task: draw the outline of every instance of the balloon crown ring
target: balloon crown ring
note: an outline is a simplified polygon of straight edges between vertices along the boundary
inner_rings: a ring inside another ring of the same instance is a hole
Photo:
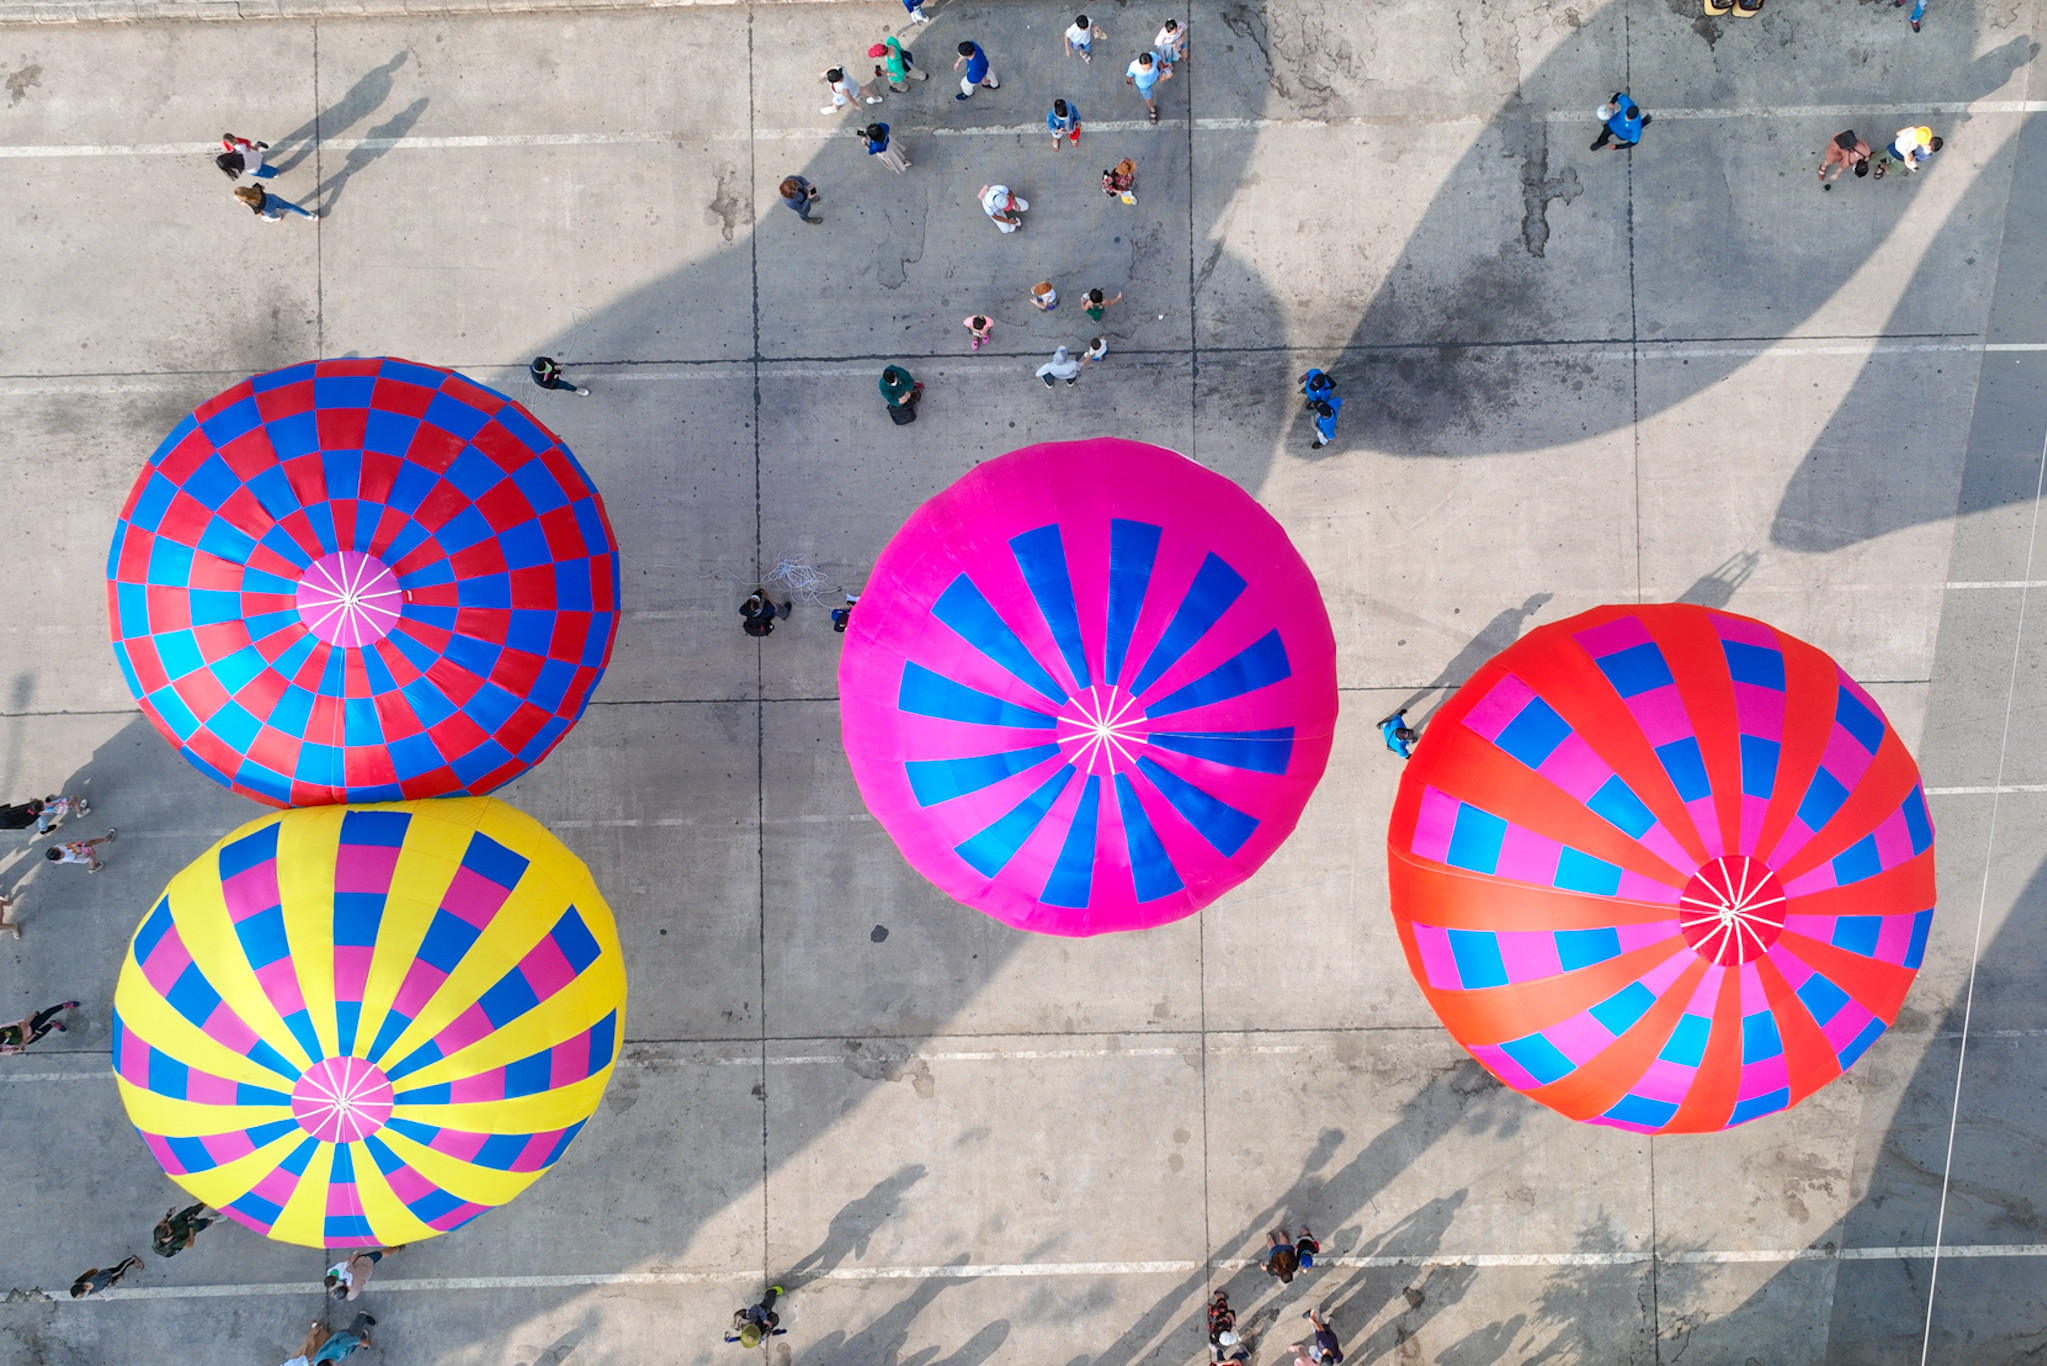
[[[320,1140],[332,1143],[355,1143],[382,1128],[389,1121],[395,1100],[392,1084],[381,1069],[364,1059],[344,1056],[324,1058],[303,1073],[292,1091],[291,1106],[294,1117],[304,1130]]]
[[[1764,955],[1783,932],[1787,898],[1779,876],[1759,859],[1745,855],[1724,855],[1704,865],[1693,875],[1683,892],[1679,910],[1680,929],[1688,943],[1703,958],[1723,966],[1735,966]]]

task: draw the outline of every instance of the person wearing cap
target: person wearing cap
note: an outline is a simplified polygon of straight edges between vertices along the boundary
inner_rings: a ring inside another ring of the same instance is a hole
[[[1643,113],[1628,94],[1617,91],[1606,104],[1602,105],[1596,112],[1605,125],[1598,137],[1590,146],[1590,150],[1597,151],[1612,145],[1618,149],[1627,150],[1634,148],[1639,143],[1643,127],[1653,121],[1653,117]]]
[[[870,58],[882,59],[884,65],[875,67],[875,75],[886,79],[891,91],[904,94],[908,88],[907,82],[913,80],[921,82],[928,80],[928,73],[914,66],[912,53],[903,48],[895,37],[891,36],[867,50]]]
[[[1918,126],[1900,129],[1886,150],[1889,160],[1902,164],[1906,172],[1917,171],[1926,158],[1941,150],[1944,140],[1934,135],[1930,127]],[[1880,177],[1886,169],[1880,165],[1876,172]]]
[[[1004,234],[1015,233],[1022,225],[1022,213],[1029,208],[1029,202],[1014,195],[1006,185],[983,185],[978,192],[979,201],[985,213]]]

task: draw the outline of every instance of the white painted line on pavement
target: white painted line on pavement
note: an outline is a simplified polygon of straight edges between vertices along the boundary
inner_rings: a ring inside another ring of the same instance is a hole
[[[2047,581],[2039,580],[2007,580],[2003,581],[1950,581],[1943,586],[1948,589],[2030,589],[2047,588]]]
[[[2047,792],[2047,784],[2012,784],[2008,785],[1996,785],[1925,788],[1925,796],[1970,795],[1999,795],[2019,793],[2038,793]]]
[[[317,144],[326,151],[415,151],[701,143],[707,139],[669,130],[604,133],[542,133],[334,139]],[[1903,118],[1945,114],[2022,115],[2047,112],[2047,101],[1988,100],[1972,102],[1653,109],[1654,117],[1667,120],[1737,120],[1747,122],[1885,115]],[[1584,111],[1562,109],[1521,114],[1433,116],[1409,112],[1336,118],[1212,117],[1192,120],[1195,131],[1252,131],[1431,124],[1483,126],[1494,121],[1592,125],[1595,121]],[[218,152],[217,142],[192,142],[133,144],[0,145],[0,158],[211,156]],[[843,118],[803,128],[735,129],[712,134],[710,141],[809,141],[843,137],[854,125]],[[900,131],[938,136],[999,137],[1046,135],[1043,123],[973,127],[905,127]],[[1186,118],[1162,118],[1157,126],[1140,120],[1101,120],[1085,125],[1100,132],[1135,132],[1152,128],[1187,127]],[[287,156],[301,158],[304,150],[295,148]]]
[[[114,1074],[110,1069],[105,1071],[85,1072],[0,1073],[0,1082],[67,1082],[112,1080]]]
[[[1912,1260],[1932,1258],[1936,1248],[1928,1246],[1730,1250],[1495,1253],[1430,1253],[1318,1257],[1317,1265],[1349,1269],[1420,1267],[1531,1268],[1639,1266],[1654,1261],[1669,1265],[1785,1264],[1799,1262]],[[960,1280],[991,1278],[1093,1278],[1122,1275],[1192,1275],[1204,1269],[1201,1262],[1186,1260],[1108,1262],[839,1267],[805,1278],[805,1285],[819,1281]],[[440,1291],[570,1289],[616,1286],[679,1286],[740,1281],[748,1274],[736,1268],[696,1271],[595,1273],[551,1275],[397,1278],[378,1276],[375,1286],[380,1293],[416,1293]],[[323,1295],[321,1283],[311,1282],[117,1288],[94,1298],[112,1300],[161,1300]],[[2047,1244],[1944,1246],[1938,1250],[1943,1258],[2003,1259],[2047,1257]],[[1254,1259],[1217,1259],[1215,1270],[1239,1270],[1261,1265]],[[44,1293],[43,1298],[65,1303],[69,1298]]]

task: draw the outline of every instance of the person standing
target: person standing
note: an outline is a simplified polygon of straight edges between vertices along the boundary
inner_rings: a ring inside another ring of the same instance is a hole
[[[1047,115],[1046,123],[1057,151],[1063,139],[1077,146],[1082,129],[1077,106],[1062,98],[1054,101]]]
[[[775,1301],[784,1291],[780,1285],[770,1285],[758,1304],[733,1311],[731,1330],[725,1337],[726,1342],[750,1348],[762,1345],[768,1337],[785,1333],[779,1326],[779,1315],[771,1308]]]
[[[1162,79],[1171,79],[1172,75],[1170,68],[1162,67],[1152,52],[1146,51],[1140,53],[1126,70],[1126,85],[1134,86],[1148,107],[1150,122],[1157,124],[1159,113],[1154,97],[1155,86]]]
[[[985,344],[992,340],[992,320],[984,315],[977,314],[963,320],[963,324],[969,330],[972,341],[972,350],[976,352]]]
[[[72,1298],[84,1298],[88,1296],[101,1294],[117,1285],[129,1271],[139,1268],[143,1263],[139,1256],[131,1254],[110,1268],[92,1268],[80,1274],[71,1286],[70,1293]]]
[[[1314,419],[1317,435],[1311,447],[1318,450],[1335,438],[1337,417],[1344,400],[1337,396],[1332,378],[1320,369],[1312,368],[1300,377],[1301,390],[1307,401],[1307,406]]]
[[[155,1255],[168,1258],[174,1256],[193,1245],[198,1235],[218,1220],[218,1212],[207,1217],[208,1205],[201,1201],[182,1210],[170,1209],[153,1229],[151,1248]]]
[[[969,40],[960,42],[954,68],[956,72],[964,70],[961,82],[961,92],[954,96],[956,100],[968,100],[976,88],[999,89],[999,81],[992,71],[988,57],[977,43]]]
[[[308,1359],[310,1366],[340,1362],[358,1350],[374,1345],[369,1330],[378,1320],[366,1312],[358,1312],[348,1328],[331,1334],[322,1342]]]
[[[1085,63],[1091,63],[1092,57],[1091,45],[1095,38],[1104,36],[1104,32],[1091,23],[1089,16],[1082,14],[1076,17],[1073,23],[1064,33],[1064,44],[1066,56],[1079,55]]]
[[[743,619],[742,627],[746,634],[762,638],[771,633],[776,617],[786,617],[794,604],[778,606],[764,591],[756,591],[741,604],[739,612]]]
[[[1186,51],[1186,28],[1175,19],[1167,18],[1154,39],[1154,51],[1162,62],[1169,66],[1175,66],[1185,59]]]
[[[1062,345],[1055,350],[1051,360],[1037,369],[1036,374],[1048,388],[1054,387],[1055,379],[1063,380],[1069,387],[1075,384],[1081,372],[1081,364],[1072,358],[1067,347]]]
[[[1868,175],[1871,150],[1867,143],[1860,140],[1852,129],[1835,135],[1827,147],[1819,173],[1819,179],[1823,190],[1831,190],[1830,169],[1836,179],[1842,171],[1852,166],[1854,175],[1861,177]]]
[[[400,1247],[367,1249],[353,1253],[350,1257],[328,1269],[325,1280],[329,1297],[335,1299],[356,1300],[368,1284],[378,1263],[391,1253],[403,1249]]]
[[[57,1014],[77,1008],[80,1002],[73,1000],[48,1007],[18,1021],[0,1026],[0,1056],[21,1053],[51,1032],[67,1032],[67,1027],[53,1019]]]
[[[1106,357],[1108,350],[1105,337],[1097,336],[1091,340],[1080,359],[1082,366],[1101,361]]]
[[[810,208],[822,194],[807,179],[799,175],[791,175],[780,181],[779,192],[786,207],[797,213],[805,222],[813,225],[823,223],[822,218],[811,214]]]
[[[868,155],[899,174],[911,167],[911,163],[898,147],[892,146],[889,125],[885,123],[875,122],[856,132]]]
[[[587,397],[590,392],[587,388],[579,387],[565,378],[562,367],[559,362],[549,356],[537,356],[529,363],[529,376],[535,385],[545,390],[563,391]]]
[[[1652,116],[1642,113],[1634,101],[1624,92],[1615,92],[1609,101],[1596,112],[1605,125],[1597,139],[1591,144],[1590,151],[1602,150],[1610,144],[1621,150],[1630,150],[1639,143],[1642,129],[1653,121]]]
[[[1212,1362],[1218,1366],[1232,1359],[1231,1350],[1238,1347],[1241,1340],[1235,1332],[1237,1317],[1228,1300],[1227,1291],[1219,1289],[1215,1291],[1207,1305],[1207,1326]],[[1246,1352],[1235,1360],[1249,1358]]]
[[[83,864],[92,873],[100,872],[104,865],[94,851],[100,845],[114,840],[118,832],[111,828],[106,834],[95,839],[75,840],[54,845],[46,849],[46,859],[59,865],[72,864]]]
[[[1123,297],[1120,292],[1112,299],[1105,299],[1103,291],[1099,288],[1091,288],[1087,293],[1084,311],[1090,319],[1098,323],[1102,321],[1106,309],[1120,303]]]
[[[268,192],[259,186],[251,185],[237,186],[233,193],[235,198],[250,208],[255,215],[268,222],[282,221],[285,210],[314,220],[324,217],[321,213],[309,210]]]
[[[1015,233],[1022,225],[1022,213],[1029,209],[1028,202],[1012,194],[1007,185],[984,185],[978,193],[981,205],[987,215],[1004,234]]]
[[[1102,177],[1102,187],[1105,194],[1112,198],[1120,198],[1127,204],[1135,204],[1134,189],[1135,169],[1134,160],[1123,158],[1115,167],[1105,170]]]
[[[920,402],[923,385],[904,367],[892,364],[885,367],[880,377],[879,386],[892,420],[898,425],[907,425],[915,420],[916,405]]]
[[[905,93],[911,80],[922,82],[928,80],[928,73],[914,66],[913,55],[902,47],[898,39],[890,36],[868,49],[869,58],[884,58],[884,65],[875,67],[874,74],[878,77],[885,78],[892,92]]]
[[[875,94],[863,83],[854,80],[845,66],[841,65],[828,68],[821,74],[832,96],[832,103],[821,109],[821,114],[829,116],[846,107],[857,107],[863,102],[869,105],[881,103],[881,97]]]
[[[1379,727],[1384,743],[1389,750],[1404,760],[1411,758],[1413,744],[1418,740],[1418,732],[1405,724],[1407,709],[1402,708],[1380,722]]]

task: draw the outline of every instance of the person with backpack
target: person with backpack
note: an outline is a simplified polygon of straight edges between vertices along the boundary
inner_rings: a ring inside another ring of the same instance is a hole
[[[589,396],[590,391],[567,380],[559,362],[549,356],[537,356],[529,364],[529,376],[535,385],[545,390],[564,391],[582,396]]]
[[[1268,1233],[1268,1247],[1263,1261],[1264,1269],[1283,1283],[1290,1283],[1297,1272],[1313,1267],[1314,1257],[1319,1251],[1319,1244],[1312,1236],[1307,1227],[1303,1224],[1298,1241],[1294,1239],[1283,1226]]]
[[[748,1348],[762,1346],[770,1336],[785,1334],[787,1330],[779,1328],[779,1315],[771,1308],[777,1297],[785,1292],[780,1285],[770,1285],[759,1304],[733,1311],[731,1330],[724,1337],[725,1342]]]
[[[756,591],[745,600],[738,610],[743,619],[743,630],[750,636],[763,637],[771,633],[777,616],[786,617],[793,606],[792,604],[778,606],[764,591]]]
[[[1605,125],[1597,139],[1591,145],[1590,150],[1596,151],[1604,149],[1610,144],[1621,150],[1631,150],[1639,143],[1642,129],[1653,121],[1652,116],[1644,114],[1627,93],[1617,91],[1597,112]]]
[[[892,421],[897,425],[907,425],[916,420],[916,406],[921,400],[923,386],[905,367],[892,364],[884,368],[879,381],[879,389],[885,400]]]
[[[884,59],[884,65],[875,67],[874,74],[878,77],[885,79],[891,91],[897,93],[907,93],[909,80],[922,81],[928,80],[928,73],[914,66],[913,53],[903,47],[897,38],[891,36],[869,48],[868,57]]]
[[[1819,180],[1823,190],[1832,190],[1832,177],[1837,179],[1841,172],[1852,167],[1854,175],[1859,178],[1868,176],[1870,169],[1871,148],[1850,129],[1836,134],[1826,149],[1819,173]]]

